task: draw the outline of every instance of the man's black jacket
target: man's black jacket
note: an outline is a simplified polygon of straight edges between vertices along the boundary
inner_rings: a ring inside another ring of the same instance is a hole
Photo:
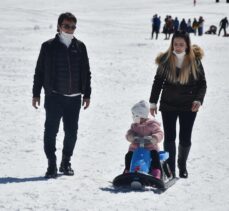
[[[35,70],[33,88],[33,97],[40,97],[40,95],[42,87],[44,88],[46,96],[52,93],[54,87],[55,73],[56,55],[55,57],[58,47],[59,38],[57,34],[56,37],[53,39],[47,41],[42,44],[40,52]],[[80,91],[83,95],[84,98],[90,98],[91,92],[91,74],[90,70],[88,57],[86,47],[83,42],[80,41],[75,38],[73,38],[72,43],[77,46],[77,47],[80,53],[80,77],[81,75]]]

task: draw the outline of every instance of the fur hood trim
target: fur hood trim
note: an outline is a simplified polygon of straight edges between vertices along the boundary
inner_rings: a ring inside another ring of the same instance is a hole
[[[202,48],[201,48],[197,45],[192,45],[192,47],[191,47],[195,55],[196,59],[202,60],[201,59],[203,58],[204,54],[204,52]],[[164,63],[162,62],[166,59],[167,53],[167,52],[163,53],[158,53],[160,54],[156,57],[155,61],[157,65],[158,63],[158,65]]]

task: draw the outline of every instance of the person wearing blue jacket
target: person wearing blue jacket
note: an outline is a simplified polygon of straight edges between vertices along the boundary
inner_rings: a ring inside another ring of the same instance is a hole
[[[151,39],[153,39],[154,35],[155,32],[156,34],[156,39],[158,39],[158,35],[160,30],[161,21],[157,14],[155,14],[152,19],[152,28]]]

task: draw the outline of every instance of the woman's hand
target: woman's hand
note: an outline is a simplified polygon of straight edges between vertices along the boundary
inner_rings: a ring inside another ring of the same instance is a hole
[[[155,114],[157,114],[157,108],[150,108],[150,111],[151,115],[155,117]]]
[[[155,114],[157,114],[157,105],[154,103],[150,103],[150,111],[151,115],[155,117]]]
[[[191,107],[192,112],[197,112],[199,109],[201,105],[201,102],[199,101],[194,101],[192,104],[192,109]]]

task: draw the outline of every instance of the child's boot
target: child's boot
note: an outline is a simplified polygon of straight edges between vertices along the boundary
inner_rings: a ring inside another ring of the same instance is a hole
[[[129,169],[127,169],[125,168],[123,172],[123,174],[129,173]]]
[[[153,168],[155,169],[152,169],[152,174],[155,178],[160,179],[161,179],[161,170],[157,168]]]
[[[125,173],[129,173],[130,169],[131,161],[133,153],[134,152],[130,151],[125,155],[125,168],[123,172],[123,175]]]

